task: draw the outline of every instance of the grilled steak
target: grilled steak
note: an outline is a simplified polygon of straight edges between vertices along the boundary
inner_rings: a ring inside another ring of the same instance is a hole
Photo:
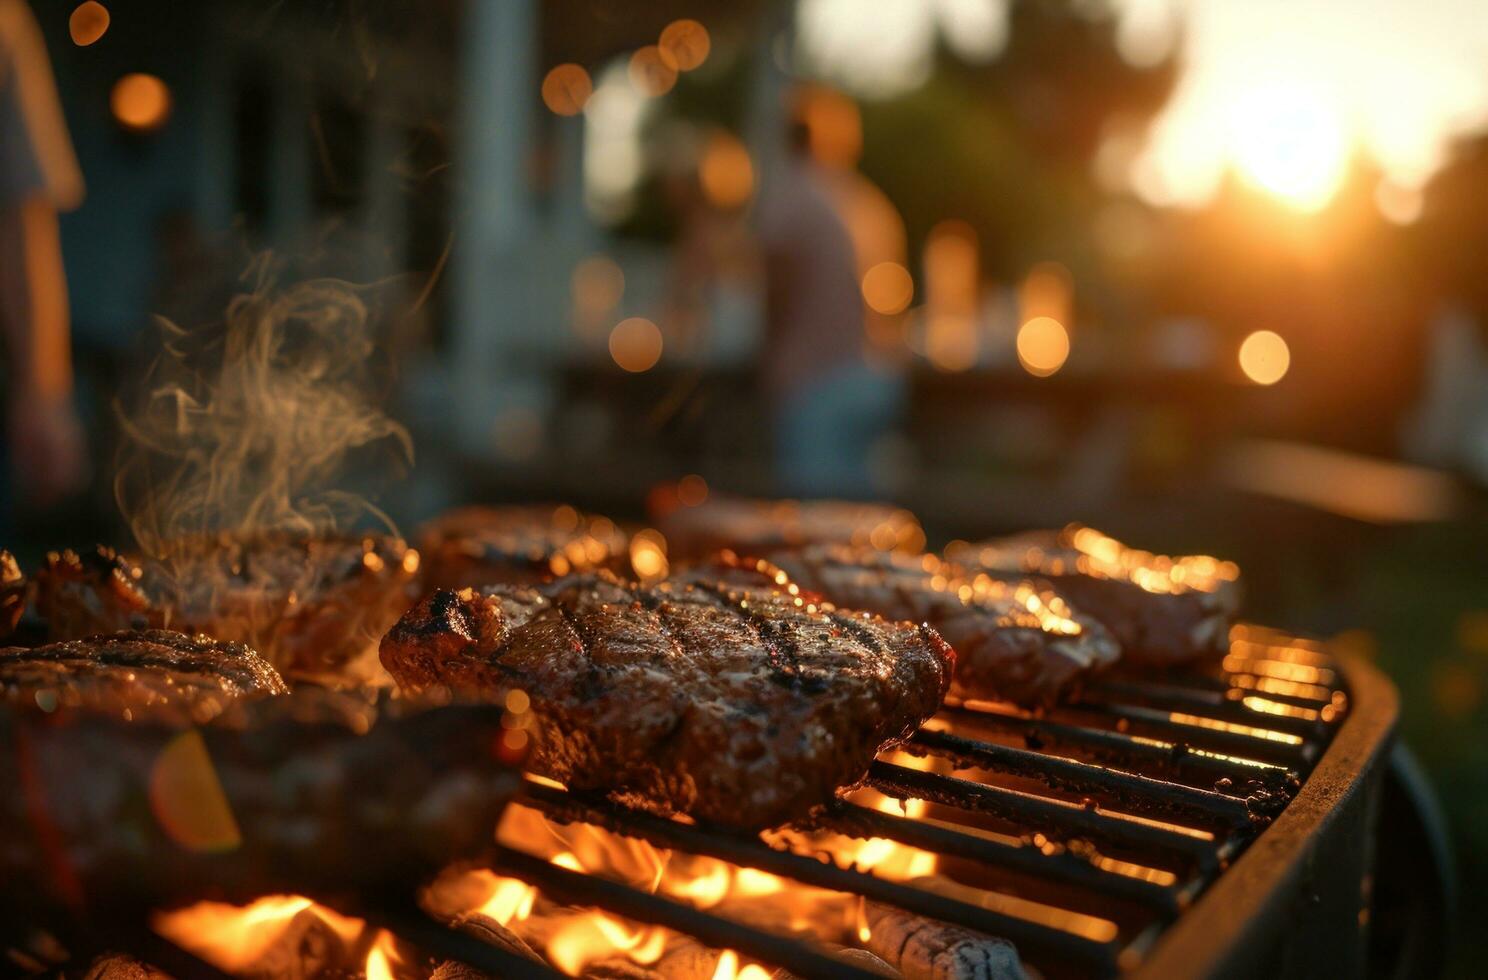
[[[0,648],[0,704],[36,706],[47,713],[58,708],[76,708],[130,720],[148,718],[191,724],[211,720],[240,698],[287,693],[288,688],[275,669],[244,645],[162,630],[115,633],[32,648]]]
[[[26,581],[13,557],[8,551],[0,550],[0,642],[8,637],[14,629],[24,610],[27,590]]]
[[[605,517],[583,514],[568,506],[527,506],[495,507],[471,506],[450,512],[422,526],[418,539],[424,567],[424,585],[429,590],[493,584],[534,584],[571,572],[591,571],[603,568],[621,573],[627,561],[628,537]]]
[[[866,610],[893,619],[929,623],[956,651],[955,691],[961,695],[1010,701],[1027,706],[1049,705],[1073,693],[1083,679],[1114,664],[1120,651],[1101,624],[1074,611],[1059,592],[1024,581],[1007,581],[969,573],[933,555],[909,555],[837,546],[818,546],[774,554],[769,561],[724,558],[736,568],[732,578],[741,584],[791,584],[843,608]]]
[[[1072,525],[1061,531],[1037,532],[960,547],[947,554],[983,573],[1004,578],[1035,576],[1052,584],[1080,610],[1103,623],[1121,645],[1123,661],[1160,666],[1188,662],[1224,651],[1229,629],[1240,603],[1239,571],[1236,564],[1206,556],[1166,556],[1133,549],[1091,528]]]
[[[948,684],[954,656],[934,630],[816,607],[781,591],[746,591],[703,581],[641,587],[600,573],[562,578],[538,590],[509,587],[440,591],[408,613],[382,641],[382,663],[406,690],[440,685],[496,698],[513,688],[529,695],[533,714],[531,768],[578,790],[606,790],[630,802],[744,829],[760,829],[803,816],[861,778],[883,745],[905,737],[937,709]]]
[[[128,629],[170,628],[250,644],[283,673],[320,679],[368,679],[377,640],[409,605],[420,556],[398,539],[383,537],[317,540],[278,536],[245,541],[227,538],[195,548],[191,559],[172,562],[137,560],[101,546],[93,551],[53,553],[37,577],[37,608],[55,642]]]
[[[238,900],[274,893],[359,890],[375,895],[420,879],[455,860],[480,856],[519,782],[520,753],[504,745],[503,710],[489,705],[438,705],[402,698],[371,702],[363,694],[305,685],[290,694],[224,697],[225,711],[198,726],[193,713],[148,709],[165,675],[189,691],[194,708],[226,691],[283,689],[265,663],[246,670],[237,646],[189,641],[204,652],[181,653],[182,639],[115,637],[65,645],[73,651],[91,644],[94,662],[111,655],[118,664],[86,666],[77,688],[91,699],[77,706],[36,696],[33,676],[0,680],[0,787],[0,914],[36,915],[47,903],[106,910],[157,908],[207,897]],[[104,672],[141,674],[147,685],[127,687],[133,717],[121,715],[113,687],[98,680]],[[185,703],[178,689],[168,708]]]
[[[667,514],[653,514],[653,518],[668,542],[668,556],[674,561],[702,560],[726,548],[741,554],[760,555],[783,548],[793,548],[814,544],[846,544],[883,550],[919,551],[924,547],[925,535],[916,518],[908,511],[881,504],[826,500],[762,500],[713,496],[698,506],[680,507]]]

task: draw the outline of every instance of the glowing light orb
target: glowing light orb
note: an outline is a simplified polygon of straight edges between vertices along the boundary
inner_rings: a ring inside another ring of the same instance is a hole
[[[656,97],[663,95],[675,85],[678,73],[677,67],[661,51],[656,45],[648,45],[637,50],[630,59],[628,69],[630,80],[636,91],[645,96]]]
[[[897,262],[887,261],[876,264],[865,273],[861,286],[863,298],[869,307],[880,314],[891,315],[898,314],[908,307],[913,297],[914,283],[909,271]]]
[[[555,114],[563,116],[574,116],[582,111],[593,92],[593,83],[587,71],[582,66],[566,62],[555,67],[548,72],[541,85],[541,96],[546,107]]]
[[[172,106],[172,98],[170,90],[163,81],[156,76],[144,73],[132,73],[121,77],[113,87],[110,100],[111,110],[116,120],[127,129],[143,132],[159,129],[169,117]]]
[[[705,27],[696,20],[682,19],[668,24],[661,33],[658,46],[660,53],[681,71],[688,71],[698,67],[706,60],[711,48],[711,40]]]
[[[634,317],[623,320],[614,327],[609,338],[609,350],[616,365],[629,373],[642,373],[654,367],[659,360],[663,347],[663,338],[656,324],[644,318]]]
[[[1252,333],[1242,342],[1238,356],[1241,369],[1251,381],[1260,385],[1271,385],[1281,380],[1288,371],[1290,363],[1289,347],[1284,339],[1274,331],[1261,330]]]
[[[719,208],[733,208],[745,204],[753,194],[754,180],[753,165],[747,149],[737,137],[720,131],[710,139],[699,165],[699,180],[705,195],[710,202]]]
[[[1020,327],[1016,337],[1016,351],[1020,363],[1027,372],[1038,377],[1047,377],[1060,370],[1068,358],[1071,346],[1068,332],[1062,323],[1052,317],[1040,316],[1029,320]]]
[[[69,19],[69,33],[74,43],[79,46],[88,46],[100,40],[109,28],[110,22],[110,14],[104,6],[95,0],[87,0],[75,8]]]

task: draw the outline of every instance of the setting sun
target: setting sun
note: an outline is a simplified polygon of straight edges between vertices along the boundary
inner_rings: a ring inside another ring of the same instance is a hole
[[[1317,211],[1329,201],[1343,179],[1349,156],[1349,137],[1339,108],[1301,82],[1277,82],[1238,93],[1231,115],[1231,158],[1242,178],[1303,211]]]

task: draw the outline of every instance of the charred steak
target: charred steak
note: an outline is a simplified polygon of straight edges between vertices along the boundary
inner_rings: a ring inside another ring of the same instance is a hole
[[[531,769],[579,790],[602,790],[657,811],[687,813],[715,823],[754,831],[801,817],[862,777],[884,744],[906,737],[938,708],[950,679],[955,655],[932,629],[819,607],[784,592],[743,590],[703,581],[641,587],[598,573],[561,578],[539,590],[503,587],[438,592],[408,613],[382,641],[381,661],[402,687],[414,691],[438,685],[495,698],[514,688],[528,693],[533,715]]]
[[[1161,666],[1189,662],[1221,653],[1227,646],[1229,628],[1240,604],[1239,570],[1235,564],[1206,556],[1165,556],[1137,550],[1091,528],[1072,525],[1063,530],[1032,533],[960,547],[948,555],[986,574],[1002,578],[1035,576],[1052,584],[1080,610],[1103,623],[1121,645],[1123,662]]]
[[[0,642],[12,633],[24,610],[26,599],[26,581],[13,557],[8,551],[0,550]]]
[[[424,570],[424,585],[429,590],[498,584],[534,584],[565,574],[603,569],[622,572],[628,559],[628,537],[608,518],[585,514],[567,506],[521,506],[499,507],[471,506],[451,511],[422,526],[418,539]]]
[[[163,630],[149,630],[105,635],[37,647],[0,649],[0,703],[50,711],[60,708],[82,709],[129,720],[152,718],[188,724],[210,721],[239,699],[287,693],[288,689],[276,670],[246,646]]]
[[[1026,581],[1006,581],[967,572],[930,554],[910,555],[838,546],[817,546],[774,554],[769,561],[733,560],[738,575],[753,575],[756,581],[780,583],[780,578],[843,608],[867,610],[892,619],[929,623],[956,651],[955,691],[960,695],[1005,700],[1027,706],[1049,705],[1074,693],[1085,678],[1116,663],[1120,651],[1101,624],[1075,611],[1058,591]]]
[[[668,542],[668,556],[675,561],[703,560],[726,548],[741,554],[759,555],[783,548],[792,548],[815,544],[847,544],[887,551],[894,550],[917,552],[924,547],[925,535],[917,519],[908,511],[883,504],[830,500],[769,500],[713,496],[698,506],[679,507],[669,513],[651,515]]]
[[[143,561],[100,546],[92,551],[52,553],[37,578],[37,609],[55,642],[128,629],[170,628],[250,644],[283,673],[324,679],[368,679],[357,674],[358,661],[371,660],[379,637],[412,602],[411,591],[420,556],[395,537],[319,539],[267,536],[247,541],[230,538],[200,544],[181,559]]]

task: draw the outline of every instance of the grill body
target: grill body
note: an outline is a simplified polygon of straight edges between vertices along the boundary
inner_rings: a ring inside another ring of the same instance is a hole
[[[1398,699],[1394,686],[1373,667],[1359,660],[1337,664],[1350,693],[1350,712],[1297,795],[1275,821],[1171,928],[1136,973],[1143,978],[1362,976],[1365,972],[1376,827],[1398,712]]]

